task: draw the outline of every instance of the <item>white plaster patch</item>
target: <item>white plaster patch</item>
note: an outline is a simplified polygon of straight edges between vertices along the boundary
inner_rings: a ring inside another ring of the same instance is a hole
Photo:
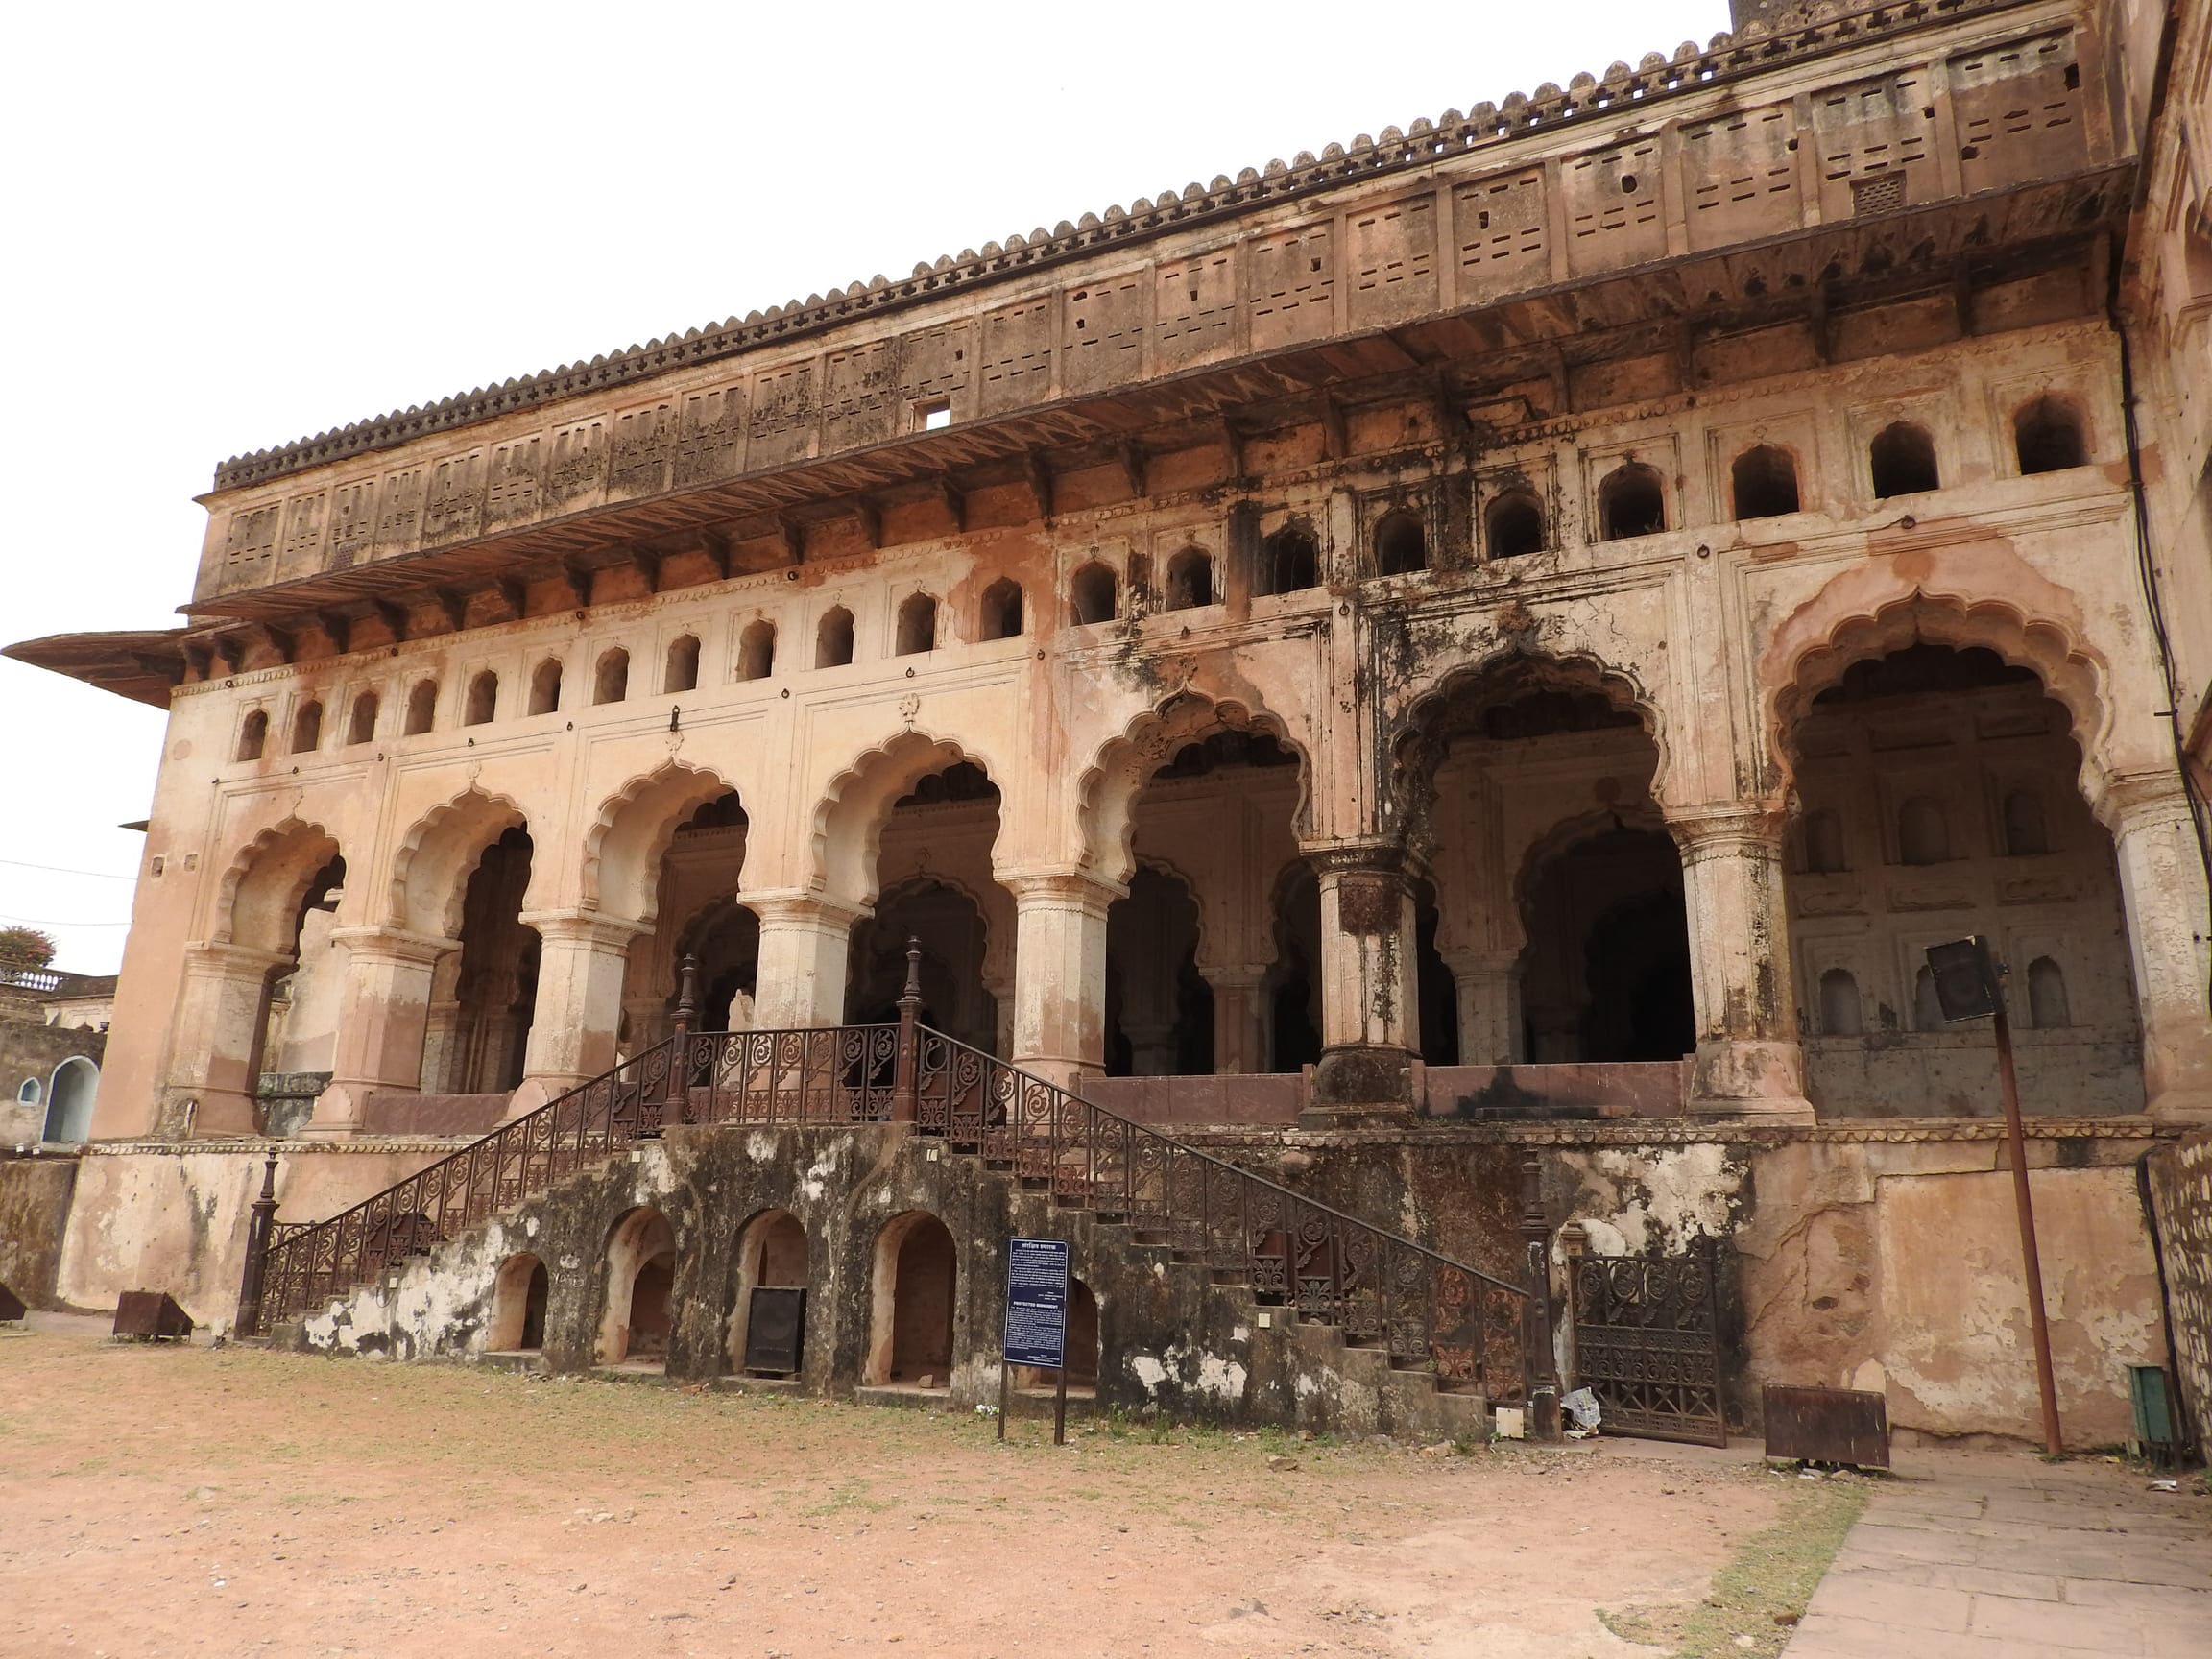
[[[805,1171],[799,1185],[800,1191],[810,1201],[819,1201],[826,1193],[828,1178],[834,1175],[842,1147],[838,1145],[830,1147]]]
[[[1732,1230],[1732,1213],[1740,1193],[1743,1171],[1728,1163],[1725,1147],[1717,1142],[1698,1142],[1675,1148],[1597,1152],[1592,1169],[1611,1179],[1624,1199],[1610,1222],[1621,1246],[1604,1254],[1677,1253],[1702,1238],[1726,1237]]]
[[[1130,1358],[1127,1362],[1129,1369],[1149,1395],[1156,1395],[1167,1377],[1167,1371],[1158,1358],[1148,1355],[1138,1355]]]
[[[1204,1353],[1199,1358],[1198,1373],[1195,1385],[1200,1391],[1211,1394],[1226,1403],[1234,1403],[1242,1399],[1247,1374],[1244,1365]]]
[[[745,1139],[745,1155],[754,1163],[767,1163],[773,1159],[778,1149],[778,1137],[766,1131],[755,1131]]]

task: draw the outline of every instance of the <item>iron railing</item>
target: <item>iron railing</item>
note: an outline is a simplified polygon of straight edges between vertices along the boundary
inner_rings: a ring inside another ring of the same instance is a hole
[[[695,1125],[905,1122],[1067,1204],[1128,1225],[1138,1240],[1220,1274],[1245,1277],[1256,1298],[1341,1328],[1348,1342],[1385,1349],[1394,1364],[1432,1364],[1438,1384],[1510,1404],[1527,1396],[1528,1291],[1165,1135],[919,1023],[919,994],[910,985],[899,1024],[713,1033],[678,1034],[331,1219],[308,1225],[274,1224],[252,1321],[242,1298],[239,1330],[256,1332],[373,1281],[403,1256],[420,1253],[678,1122]]]

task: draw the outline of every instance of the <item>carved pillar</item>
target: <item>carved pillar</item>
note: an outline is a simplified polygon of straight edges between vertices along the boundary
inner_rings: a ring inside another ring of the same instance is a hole
[[[518,920],[538,932],[541,946],[533,1015],[523,1057],[523,1081],[510,1103],[510,1116],[521,1114],[613,1068],[630,946],[647,927],[594,912],[554,911],[523,914]]]
[[[1001,875],[1000,881],[1015,897],[1017,914],[1015,1011],[1011,1062],[1070,1090],[1101,1070],[1104,1059],[1107,916],[1110,905],[1127,890],[1081,870]]]
[[[815,894],[783,892],[739,898],[759,919],[758,965],[754,1013],[755,1029],[840,1025],[844,1018],[851,929],[861,909]]]
[[[1465,1065],[1512,1065],[1520,1044],[1520,993],[1518,979],[1519,951],[1457,949],[1440,953],[1455,978],[1458,1022],[1460,1062]]]
[[[1788,937],[1783,867],[1783,813],[1777,805],[1735,800],[1669,812],[1669,825],[1682,856],[1697,1045],[1688,1108],[1692,1116],[1807,1123],[1815,1117],[1805,1094]]]
[[[2143,1040],[2143,1077],[2148,1112],[2160,1122],[2196,1123],[2212,1120],[2212,1021],[2207,1020],[2207,887],[2189,807],[2178,777],[2170,773],[2114,780],[2106,789],[2098,813],[2112,828]]]
[[[1411,1112],[1413,1104],[1412,1066],[1418,1051],[1414,899],[1400,849],[1373,844],[1328,849],[1309,854],[1319,885],[1323,1054],[1313,1075],[1310,1111],[1319,1118]]]
[[[304,1136],[344,1137],[359,1133],[363,1110],[372,1094],[418,1091],[422,1077],[424,1046],[434,973],[441,956],[460,949],[459,941],[421,936],[385,927],[340,928],[333,936],[347,947],[347,969],[342,992],[333,1061],[333,1080],[318,1100]]]
[[[254,1135],[262,1025],[272,977],[292,965],[290,956],[227,944],[196,946],[187,951],[169,1070],[167,1120],[180,1130],[189,1102],[193,1135]]]
[[[1214,1072],[1223,1076],[1262,1072],[1265,965],[1240,964],[1200,968],[1214,995]]]

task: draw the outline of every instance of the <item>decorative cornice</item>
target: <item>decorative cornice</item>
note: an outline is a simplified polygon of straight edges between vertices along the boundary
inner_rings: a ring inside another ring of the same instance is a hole
[[[215,470],[216,491],[238,488],[571,397],[729,357],[764,345],[817,334],[858,319],[1171,232],[1236,217],[1250,209],[1406,171],[1588,120],[1617,118],[1675,95],[1722,86],[1753,75],[1865,43],[2027,4],[2030,0],[1910,0],[1867,6],[1858,0],[1812,0],[1803,22],[1773,31],[1758,21],[1714,36],[1705,48],[1686,40],[1671,57],[1649,52],[1635,68],[1616,60],[1601,77],[1579,72],[1563,90],[1555,83],[1460,111],[1337,144],[1215,179],[1081,218],[916,265],[911,277],[896,283],[882,276],[711,325],[338,427],[278,446],[227,459]]]

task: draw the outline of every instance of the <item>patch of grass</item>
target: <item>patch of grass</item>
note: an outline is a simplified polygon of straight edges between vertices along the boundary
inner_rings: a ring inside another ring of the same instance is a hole
[[[1598,1617],[1613,1634],[1628,1642],[1669,1649],[1675,1659],[1773,1659],[1787,1644],[1814,1592],[1866,1501],[1865,1487],[1857,1480],[1824,1480],[1790,1495],[1777,1524],[1746,1540],[1714,1576],[1710,1591],[1700,1603],[1613,1611],[1599,1608]]]

